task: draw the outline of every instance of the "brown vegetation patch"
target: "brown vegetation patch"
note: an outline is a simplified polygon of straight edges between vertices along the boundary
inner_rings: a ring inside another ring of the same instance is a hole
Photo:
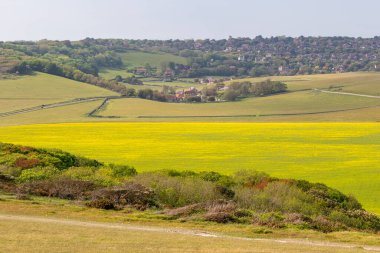
[[[154,192],[150,189],[140,184],[132,183],[128,183],[122,187],[101,189],[93,193],[91,200],[88,204],[88,206],[97,208],[106,209],[121,209],[126,206],[131,206],[139,210],[144,210],[149,207],[156,206],[154,199]]]
[[[20,185],[18,191],[23,194],[30,194],[39,196],[56,197],[66,199],[81,199],[90,197],[92,191],[96,189],[96,187],[94,183],[88,181],[84,181],[69,179],[58,179],[50,181],[51,180],[36,181]]]
[[[14,162],[15,166],[21,168],[26,169],[35,167],[40,164],[41,161],[38,159],[34,158],[30,159],[24,158],[19,158]]]

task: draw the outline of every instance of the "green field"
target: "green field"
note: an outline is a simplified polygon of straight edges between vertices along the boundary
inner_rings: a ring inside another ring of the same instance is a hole
[[[0,112],[5,112],[46,104],[79,98],[116,95],[116,93],[91,85],[47,74],[38,73],[35,75],[22,77],[12,80],[0,80]]]
[[[127,68],[131,68],[145,66],[145,65],[150,63],[151,67],[160,68],[161,64],[161,63],[168,62],[173,62],[181,64],[186,64],[187,62],[186,58],[166,53],[155,53],[147,52],[135,51],[131,51],[133,52],[119,54],[121,57],[123,62],[126,66]]]
[[[99,75],[104,78],[108,80],[112,80],[113,79],[117,76],[119,75],[124,78],[134,75],[131,73],[127,72],[127,70],[123,69],[110,69],[104,68],[100,70]]]
[[[101,104],[103,100],[99,100],[60,107],[47,109],[31,112],[9,116],[0,118],[0,126],[11,125],[36,124],[45,123],[54,123],[77,122],[100,121],[105,120],[100,118],[89,118],[88,113]]]
[[[199,104],[182,104],[165,103],[136,99],[113,100],[99,115],[104,116],[117,116],[126,121],[155,121],[159,120],[172,121],[242,121],[265,122],[369,122],[380,121],[380,99],[348,95],[324,93],[318,89],[339,92],[355,92],[360,94],[377,95],[380,88],[380,73],[351,73],[323,75],[285,77],[269,77],[269,78],[286,82],[289,87],[289,93],[272,96],[256,98],[249,98],[234,102]],[[266,79],[268,77],[237,80],[241,81],[248,80],[254,82],[258,82]],[[178,82],[171,85],[179,87],[186,87],[185,83]],[[156,86],[163,85],[165,83],[156,83]],[[145,85],[140,88],[149,87]],[[148,86],[154,89],[155,86]],[[152,82],[146,83],[152,85]]]
[[[276,81],[282,81],[288,84],[289,90],[297,90],[317,88],[320,89],[327,89],[331,87],[336,87],[332,90],[339,90],[339,91],[356,93],[372,95],[380,95],[380,73],[376,72],[355,72],[351,73],[328,74],[314,75],[290,76],[278,76],[268,77],[252,78],[240,79],[234,80],[237,81],[244,81],[259,82],[264,80],[269,79]],[[231,81],[229,83],[233,82],[235,81]]]
[[[166,53],[157,53],[137,51],[132,51],[127,53],[120,53],[119,56],[121,57],[124,67],[118,69],[106,68],[102,68],[99,73],[100,76],[104,78],[109,80],[113,79],[118,75],[119,75],[125,78],[134,75],[127,71],[139,67],[144,67],[147,63],[153,68],[160,69],[162,63],[174,62],[180,64],[187,64],[187,60],[186,58]]]
[[[380,150],[380,129],[377,123],[339,123],[295,124],[289,123],[267,124],[237,123],[91,123],[87,124],[64,124],[5,127],[0,128],[0,140],[3,142],[61,149],[103,161],[133,165],[140,171],[163,169],[213,170],[228,174],[241,169],[254,169],[267,172],[274,176],[290,178],[300,178],[318,182],[323,182],[344,192],[354,194],[369,210],[380,214],[380,167],[378,157]]]
[[[346,73],[342,74],[284,77],[270,77],[274,80],[286,81],[290,92],[273,96],[243,99],[236,102],[210,103],[204,104],[166,103],[137,99],[129,99],[113,100],[97,115],[106,117],[96,119],[86,117],[87,113],[96,108],[81,104],[67,108],[53,109],[1,118],[0,125],[41,123],[99,121],[172,121],[179,122],[183,121],[236,122],[375,122],[380,121],[380,99],[356,96],[324,93],[316,89],[322,89],[334,91],[353,92],[364,94],[376,95],[380,87],[380,73]],[[33,76],[21,77],[15,80],[0,80],[0,86],[3,90],[0,94],[0,112],[4,112],[63,101],[76,98],[85,97],[115,95],[115,93],[90,85],[59,77],[43,74],[37,74]],[[164,85],[169,85],[180,89],[191,86],[202,86],[180,81],[171,83],[157,82],[146,80],[145,85],[125,85],[130,88],[141,89],[146,88],[159,89]],[[260,81],[266,78],[248,79],[254,81]],[[118,118],[109,119],[110,115]],[[85,106],[87,111],[82,110]]]
[[[192,87],[195,87],[199,89],[202,89],[205,85],[197,83],[195,83],[192,81],[183,81],[179,80],[170,82],[159,81],[155,80],[151,80],[147,79],[148,80],[143,80],[145,85],[149,85],[159,87],[165,86],[164,85],[173,87],[177,89],[184,89]]]
[[[103,116],[119,116],[129,118],[137,118],[143,116],[168,118],[173,117],[183,118],[192,116],[199,117],[227,116],[232,117],[247,116],[258,117],[253,119],[247,118],[247,120],[258,120],[262,116],[266,117],[269,115],[280,115],[287,116],[290,114],[301,114],[298,118],[302,121],[303,114],[308,113],[328,112],[332,111],[357,109],[365,107],[373,107],[380,106],[380,99],[339,95],[323,93],[319,91],[302,91],[273,96],[254,98],[250,98],[235,102],[219,103],[200,103],[196,104],[176,103],[165,103],[153,101],[137,99],[124,99],[111,101],[105,110],[99,114]],[[374,114],[372,120],[380,119],[380,115]]]

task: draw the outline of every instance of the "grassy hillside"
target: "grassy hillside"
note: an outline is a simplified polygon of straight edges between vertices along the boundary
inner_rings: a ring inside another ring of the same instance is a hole
[[[360,97],[346,96],[335,94],[322,93],[318,91],[303,91],[273,96],[254,98],[250,98],[235,102],[219,103],[200,103],[196,104],[174,103],[164,103],[153,101],[137,99],[112,100],[106,109],[99,114],[103,116],[119,116],[131,118],[136,118],[140,116],[163,117],[170,117],[211,116],[231,116],[238,117],[242,115],[247,116],[255,116],[275,114],[297,114],[323,112],[352,109],[374,106],[380,106],[380,99]]]
[[[134,75],[130,73],[125,69],[118,69],[102,68],[99,73],[100,76],[108,80],[112,80],[113,79],[117,76],[119,75],[125,78]]]
[[[228,238],[196,237],[192,235],[185,235],[174,233],[168,233],[128,230],[113,228],[111,223],[110,228],[91,226],[56,224],[51,222],[43,223],[32,221],[12,221],[0,220],[0,240],[4,242],[0,246],[0,251],[9,252],[52,252],[127,252],[147,252],[200,252],[204,253],[215,252],[223,252],[227,253],[238,252],[255,252],[272,253],[281,251],[291,253],[316,252],[335,253],[351,253],[368,252],[360,247],[352,249],[318,246],[279,243],[263,240],[244,240]],[[35,243],[37,239],[39,243]]]
[[[313,75],[291,76],[283,76],[265,77],[255,78],[239,79],[236,81],[243,81],[245,80],[253,82],[257,82],[262,81],[268,78],[275,81],[282,81],[288,84],[289,90],[297,90],[318,88],[319,89],[327,89],[333,86],[333,90],[338,90],[340,91],[358,93],[372,95],[380,95],[380,73],[376,72],[356,72],[354,73],[326,74],[322,75]],[[227,83],[234,82],[232,81]]]
[[[132,50],[132,52],[120,54],[122,58],[123,63],[129,68],[144,66],[149,63],[152,67],[160,68],[161,64],[161,63],[168,62],[173,62],[182,64],[186,64],[187,62],[186,58],[166,53],[161,53],[139,52],[133,52]]]
[[[46,104],[78,98],[88,97],[117,95],[116,93],[91,85],[47,74],[37,73],[36,75],[30,76],[25,76],[12,80],[7,79],[5,80],[0,80],[0,112],[4,112],[16,110],[39,105]]]
[[[368,121],[372,122],[380,120],[379,111],[380,99],[338,94],[329,94],[313,89],[321,89],[336,92],[352,92],[362,94],[377,95],[380,87],[380,73],[350,73],[327,75],[297,76],[291,77],[269,77],[269,78],[287,83],[290,92],[273,96],[245,99],[237,102],[198,104],[174,104],[135,99],[129,99],[113,101],[98,115],[105,116],[118,116],[127,121],[133,120],[140,121],[155,121],[159,120],[178,121],[224,121],[287,122],[320,121],[357,121]],[[156,82],[145,82],[150,85],[139,86],[139,88],[149,87],[157,89],[165,83]],[[180,89],[187,86],[198,86],[193,84],[178,82],[170,84]],[[268,77],[235,80],[257,82],[267,79]]]
[[[343,74],[285,77],[271,77],[272,79],[286,82],[291,92],[273,96],[245,99],[235,102],[198,104],[166,103],[137,99],[112,100],[98,115],[107,117],[95,119],[86,118],[85,114],[97,107],[79,104],[68,111],[64,108],[47,110],[3,118],[0,125],[35,123],[40,123],[98,121],[109,121],[109,116],[118,116],[111,121],[207,121],[294,122],[358,122],[362,121],[371,122],[380,121],[380,99],[324,93],[313,89],[325,89],[333,91],[354,92],[376,95],[380,84],[380,75],[376,73],[347,73]],[[90,85],[54,76],[43,74],[38,74],[34,76],[27,76],[14,80],[0,80],[2,91],[0,95],[0,112],[5,112],[82,97],[116,95],[112,92]],[[145,85],[125,85],[129,88],[142,89],[146,88],[161,89],[162,85],[170,85],[180,89],[192,86],[198,86],[201,90],[202,86],[179,81],[171,83],[157,82],[148,79]],[[266,79],[264,78],[249,79],[255,82]]]
[[[100,105],[104,101],[102,100],[95,101],[82,103],[60,107],[47,109],[31,112],[9,116],[0,118],[0,126],[13,125],[37,124],[50,123],[80,122],[99,121],[104,120],[100,118],[90,118],[86,115]]]
[[[182,57],[166,53],[157,53],[132,51],[127,53],[120,53],[119,56],[120,56],[125,67],[117,69],[107,68],[102,68],[100,71],[100,76],[109,80],[114,79],[117,74],[125,78],[126,77],[133,75],[126,70],[133,69],[137,67],[143,67],[148,63],[151,67],[160,69],[162,63],[174,62],[181,64],[187,64],[187,59]]]
[[[98,158],[102,161],[134,165],[140,172],[159,169],[173,169],[210,170],[227,173],[242,169],[254,169],[267,172],[274,176],[298,178],[325,183],[346,193],[353,193],[368,210],[380,213],[380,169],[377,157],[380,145],[378,141],[380,138],[377,124],[346,124],[285,124],[211,123],[105,123],[92,124],[66,124],[7,127],[0,128],[0,140],[6,142],[31,145],[41,147],[58,148],[91,158]]]

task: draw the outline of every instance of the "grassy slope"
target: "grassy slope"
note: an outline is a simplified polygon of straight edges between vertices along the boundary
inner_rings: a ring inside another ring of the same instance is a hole
[[[125,78],[134,75],[128,72],[124,69],[116,69],[102,68],[99,73],[100,76],[108,80],[112,80],[113,79],[118,75],[119,75]]]
[[[268,114],[290,114],[297,113],[320,112],[335,110],[339,110],[360,108],[368,106],[380,106],[380,99],[346,96],[322,93],[318,91],[304,91],[259,98],[249,98],[238,102],[218,103],[189,104],[163,103],[152,101],[137,99],[127,99],[111,101],[106,110],[100,113],[100,115],[107,116],[117,116],[128,117],[149,116],[220,116],[253,115],[258,116]]]
[[[377,95],[380,88],[380,73],[362,73],[350,73],[327,75],[297,76],[291,77],[271,77],[271,79],[283,81],[287,83],[290,91],[299,91],[296,92],[261,98],[251,98],[232,103],[196,104],[172,104],[133,99],[112,101],[106,109],[99,115],[108,116],[121,116],[127,121],[133,120],[140,121],[156,121],[160,119],[146,119],[136,118],[139,116],[167,116],[179,118],[165,118],[160,120],[179,121],[233,121],[274,122],[337,121],[347,121],[351,122],[370,121],[380,121],[379,107],[374,107],[380,105],[380,99],[376,99],[342,95],[336,94],[323,94],[317,91],[313,91],[314,88],[323,89],[327,89],[331,86],[342,86],[331,90],[335,91],[352,92],[364,94]],[[321,112],[340,110],[345,110],[348,109],[359,109],[346,112],[335,112],[316,115],[279,116],[246,118],[242,117],[224,118],[188,118],[190,116],[223,116],[248,115],[279,114]],[[267,76],[262,78],[258,78],[242,79],[256,82],[267,79]],[[176,83],[177,87],[185,84]],[[367,106],[375,108],[370,108],[366,109]],[[306,88],[311,90],[304,91]],[[138,86],[142,88],[147,86]],[[187,117],[182,119],[181,116]]]
[[[200,84],[198,83],[181,81],[181,80],[171,82],[155,81],[151,80],[147,79],[149,80],[144,80],[144,84],[149,85],[160,87],[164,86],[164,85],[173,87],[177,89],[185,89],[191,87],[195,87],[199,89],[202,89],[205,85]]]
[[[251,78],[236,80],[237,81],[243,81],[245,80],[253,82],[257,82],[262,81],[267,79],[276,80],[282,81],[287,83],[290,90],[297,90],[317,88],[322,89],[326,89],[332,86],[342,86],[341,91],[365,94],[372,95],[380,95],[380,72],[356,72],[354,73],[328,74],[322,75],[315,75],[293,76],[279,76],[269,77]]]
[[[186,64],[187,62],[186,58],[170,54],[164,53],[159,53],[137,52],[128,52],[130,53],[125,53],[121,54],[122,60],[125,65],[129,68],[144,66],[148,63],[153,67],[161,68],[160,67],[162,62],[173,62],[182,64]]]
[[[71,105],[60,107],[47,109],[26,113],[0,118],[0,126],[14,125],[31,124],[54,123],[78,122],[100,121],[103,119],[95,118],[90,118],[86,115],[100,105],[104,101],[100,100],[96,101],[88,102]]]
[[[87,84],[47,74],[37,73],[36,75],[23,77],[13,80],[0,80],[0,112],[4,112],[9,111],[45,104],[68,100],[76,98],[84,97],[103,96],[116,95],[116,93]]]
[[[223,252],[227,253],[238,252],[255,252],[270,253],[279,251],[292,253],[313,252],[340,253],[367,252],[362,249],[341,249],[316,246],[300,245],[295,244],[291,245],[267,242],[263,241],[247,241],[245,240],[198,237],[177,234],[139,231],[132,231],[107,228],[85,227],[56,224],[42,224],[33,222],[15,221],[0,221],[0,240],[5,243],[0,244],[0,251],[5,252],[89,252],[204,252]]]
[[[65,252],[96,252],[101,251],[114,252],[125,252],[126,248],[130,252],[149,251],[156,252],[161,249],[165,252],[276,252],[280,250],[288,252],[361,252],[359,248],[353,250],[301,245],[293,244],[289,245],[278,243],[259,241],[250,242],[242,240],[215,238],[204,238],[174,234],[130,231],[125,230],[75,226],[18,221],[8,221],[0,220],[0,240],[8,242],[0,244],[0,251],[23,252],[27,251],[42,252],[48,248],[50,251],[61,252],[63,248]],[[31,215],[39,217],[67,219],[90,222],[124,223],[133,225],[163,227],[167,229],[183,228],[201,231],[208,231],[212,233],[255,238],[306,238],[319,241],[344,242],[352,244],[380,245],[379,239],[376,235],[354,232],[335,232],[327,235],[316,231],[287,229],[271,229],[272,233],[266,235],[254,233],[261,228],[253,228],[249,225],[233,224],[198,223],[191,222],[181,223],[174,221],[165,221],[150,211],[143,212],[130,210],[120,211],[110,211],[88,208],[76,205],[68,201],[49,198],[33,198],[33,201],[25,201],[15,200],[13,196],[0,195],[0,214],[22,215],[26,216]],[[35,243],[36,238],[40,238],[38,244]],[[33,232],[33,237],[29,236]]]
[[[115,78],[115,76],[119,75],[123,77],[127,77],[132,75],[125,70],[132,69],[136,67],[142,67],[149,63],[153,67],[160,68],[162,62],[173,62],[182,64],[186,64],[187,62],[186,58],[170,54],[162,53],[156,53],[140,52],[132,51],[134,52],[122,53],[120,55],[125,66],[125,68],[119,69],[112,69],[106,68],[102,68],[99,75],[107,79],[111,79]]]
[[[140,171],[167,169],[211,170],[229,173],[242,169],[254,169],[264,171],[279,177],[306,179],[315,182],[323,182],[346,193],[352,193],[371,211],[380,213],[380,166],[378,160],[380,149],[380,135],[378,123],[359,124],[341,123],[294,124],[290,123],[276,124],[217,123],[99,123],[97,124],[84,124],[40,125],[9,127],[0,128],[0,140],[4,142],[54,148],[58,148],[106,162],[113,162],[133,165]]]
[[[324,94],[314,91],[303,91],[262,98],[252,98],[233,103],[207,104],[171,104],[135,99],[131,99],[112,101],[105,111],[101,112],[100,115],[107,116],[123,116],[117,121],[155,121],[163,119],[139,119],[138,116],[218,116],[253,115],[313,112],[348,109],[380,105],[380,99],[376,99],[330,94]],[[0,80],[2,91],[0,95],[0,112],[8,111],[80,97],[107,95],[112,95],[112,92],[93,86],[58,77],[42,74],[30,77],[25,77],[15,80]],[[272,77],[276,79],[286,81],[292,91],[308,88],[327,88],[332,85],[343,84],[347,86],[343,91],[358,92],[376,94],[380,75],[376,73],[348,73],[344,74],[286,77]],[[259,117],[207,118],[168,118],[163,120],[176,121],[246,121],[261,122],[266,121],[271,122],[280,121],[284,122],[325,121],[380,121],[379,108],[371,108],[345,112],[338,112],[316,115]],[[54,115],[41,111],[35,120],[26,120],[25,116],[17,115],[21,123],[66,122],[61,118],[54,121]],[[4,119],[0,124],[4,125],[10,122],[17,125],[17,119]],[[143,88],[148,87],[156,89],[160,86],[140,86],[126,85],[135,88]],[[185,83],[169,83],[170,85],[185,86]],[[266,78],[257,78],[253,81],[259,81]],[[84,121],[83,116],[79,115],[81,119],[77,121]],[[90,122],[95,119],[86,119]]]

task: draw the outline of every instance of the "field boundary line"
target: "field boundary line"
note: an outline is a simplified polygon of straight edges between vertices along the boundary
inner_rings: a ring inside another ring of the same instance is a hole
[[[106,106],[109,102],[110,100],[119,99],[126,99],[126,97],[106,97],[102,103],[97,107],[86,115],[89,117],[100,118],[121,118],[118,116],[105,116],[97,115],[97,113],[103,110],[105,110]]]
[[[380,99],[380,96],[370,95],[354,93],[346,92],[329,91],[325,90],[317,89],[313,89],[316,91],[322,92],[324,93],[335,94],[344,95],[355,96],[371,98],[375,98]]]
[[[6,117],[15,115],[20,114],[32,112],[41,110],[54,108],[72,105],[82,103],[88,102],[95,101],[107,98],[119,98],[117,97],[88,97],[86,98],[77,98],[65,101],[48,104],[44,104],[32,107],[25,108],[17,110],[0,113],[0,117]]]
[[[380,252],[380,246],[361,245],[357,245],[342,243],[316,241],[301,239],[275,239],[257,238],[239,237],[224,235],[220,235],[207,232],[188,229],[176,228],[168,228],[148,226],[140,226],[115,223],[109,223],[93,222],[64,219],[49,218],[19,215],[0,214],[0,220],[11,221],[31,222],[35,223],[56,224],[73,226],[86,227],[103,228],[123,230],[138,231],[158,233],[178,234],[191,236],[216,238],[252,241],[260,241],[264,242],[285,244],[304,245],[334,248],[354,249],[358,248],[370,251]]]
[[[196,115],[190,116],[192,115],[186,116],[137,116],[137,118],[153,118],[151,119],[158,118],[225,118],[252,117],[264,117],[285,116],[292,116],[311,115],[326,114],[330,113],[341,112],[358,110],[363,109],[373,108],[380,107],[380,106],[368,106],[364,107],[353,108],[337,110],[326,111],[314,112],[294,113],[274,114],[265,114],[245,115],[213,115],[209,116],[205,115],[200,115],[194,116]]]

